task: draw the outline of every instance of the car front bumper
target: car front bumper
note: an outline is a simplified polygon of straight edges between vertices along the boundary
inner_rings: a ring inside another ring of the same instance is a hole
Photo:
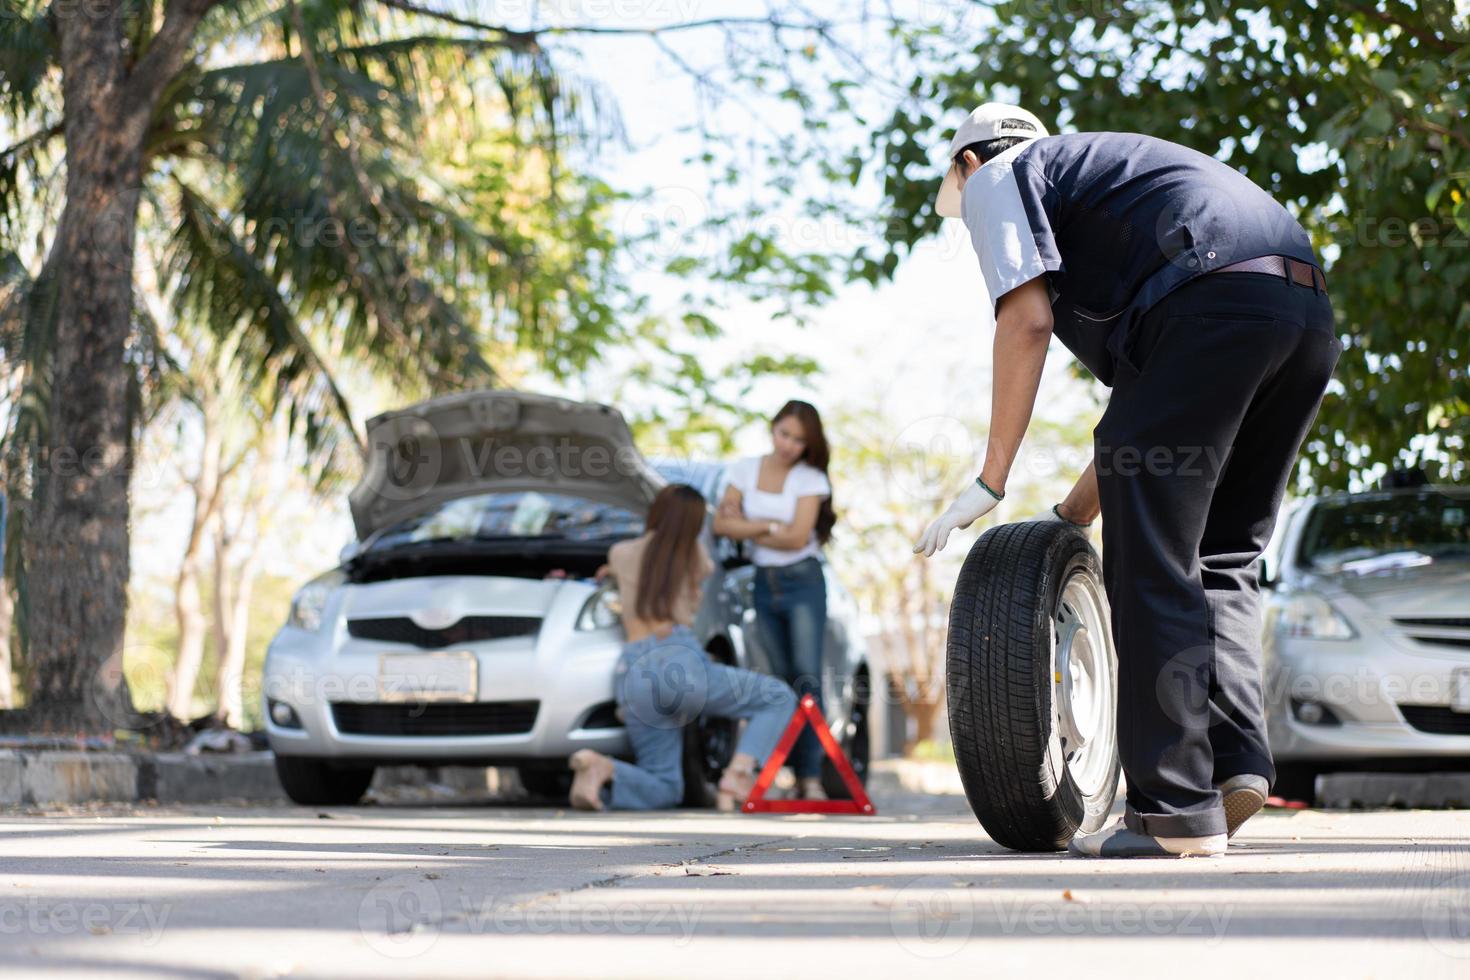
[[[1456,688],[1470,674],[1470,656],[1446,647],[1443,652],[1420,648],[1391,635],[1367,633],[1350,640],[1315,640],[1277,635],[1266,638],[1268,732],[1272,753],[1278,761],[1435,758],[1470,758],[1470,712],[1455,711]],[[1301,718],[1303,703],[1315,705],[1331,713],[1315,723]]]
[[[555,650],[542,640],[503,640],[465,646],[478,660],[478,702],[537,702],[534,721],[528,731],[511,734],[410,735],[345,733],[339,726],[334,704],[378,705],[378,652],[361,649],[327,651],[324,637],[288,627],[276,635],[269,648],[264,683],[266,730],[272,749],[279,755],[382,762],[511,764],[559,762],[581,747],[615,755],[627,752],[627,736],[623,727],[586,727],[595,712],[605,723],[613,692],[613,671],[623,644],[616,631],[581,632]],[[268,703],[283,700],[295,711],[301,727],[281,727],[271,718]]]

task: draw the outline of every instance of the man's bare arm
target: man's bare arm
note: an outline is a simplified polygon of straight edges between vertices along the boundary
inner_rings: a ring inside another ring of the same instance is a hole
[[[987,485],[999,493],[1004,493],[1007,478],[1032,415],[1053,326],[1050,300],[1044,277],[1038,277],[1003,295],[999,306],[993,350],[993,374],[991,423],[985,460],[981,475]]]
[[[1088,524],[1095,520],[1100,514],[1100,502],[1094,461],[1089,463],[1066,498],[1058,506],[1058,510],[1064,518],[1075,523]]]

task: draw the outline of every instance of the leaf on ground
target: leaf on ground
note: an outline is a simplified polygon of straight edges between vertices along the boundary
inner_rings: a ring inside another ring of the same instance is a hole
[[[692,865],[686,864],[684,867],[685,874],[689,876],[707,876],[732,875],[736,872],[705,865]]]

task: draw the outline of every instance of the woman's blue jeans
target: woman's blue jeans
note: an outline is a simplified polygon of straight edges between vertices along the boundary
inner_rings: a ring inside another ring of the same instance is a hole
[[[791,684],[798,697],[810,693],[822,707],[822,655],[827,616],[825,579],[822,564],[815,556],[787,566],[756,567],[753,598],[759,634],[770,659],[773,673]],[[823,749],[811,726],[806,726],[792,751],[791,761],[797,778],[821,777]]]
[[[614,691],[635,756],[634,764],[615,759],[612,786],[603,788],[603,802],[611,808],[639,810],[668,808],[677,805],[684,795],[682,753],[685,727],[702,717],[746,719],[747,724],[735,751],[752,756],[760,767],[774,748],[795,710],[796,696],[781,679],[712,662],[689,627],[675,626],[668,638],[648,637],[625,645],[615,668]]]

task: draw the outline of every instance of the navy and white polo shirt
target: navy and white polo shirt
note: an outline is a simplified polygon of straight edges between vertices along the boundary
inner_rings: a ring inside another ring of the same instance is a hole
[[[993,304],[1014,288],[1045,274],[1053,301],[1054,333],[1104,384],[1112,385],[1115,361],[1137,319],[1172,290],[1204,272],[1262,255],[1284,255],[1317,265],[1307,233],[1283,207],[1243,175],[1214,158],[1168,141],[1138,134],[1102,132],[1050,136],[1025,141],[987,162],[965,182],[961,207]]]

